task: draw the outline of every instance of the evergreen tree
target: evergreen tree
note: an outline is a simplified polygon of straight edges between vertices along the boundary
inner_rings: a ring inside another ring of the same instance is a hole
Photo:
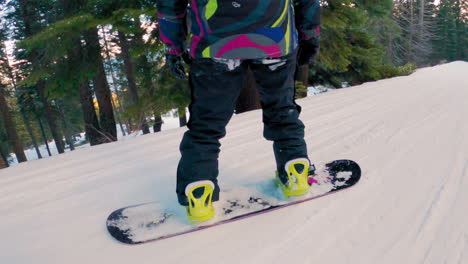
[[[26,162],[27,160],[24,151],[24,146],[18,133],[16,129],[16,123],[13,119],[7,101],[6,97],[7,91],[6,85],[0,83],[0,110],[1,118],[3,122],[9,141],[18,160],[18,162]]]
[[[13,34],[16,40],[23,40],[34,35],[50,25],[56,18],[53,7],[54,3],[50,1],[36,0],[13,0],[8,3],[13,11],[8,16],[13,28]],[[63,137],[57,122],[56,110],[54,104],[50,98],[46,87],[48,83],[44,79],[38,78],[37,73],[43,72],[44,66],[41,61],[46,57],[40,56],[42,50],[38,49],[28,50],[18,49],[16,55],[17,59],[25,61],[24,65],[28,66],[27,70],[22,74],[29,75],[31,81],[27,84],[36,90],[41,103],[58,151],[60,153],[64,153]]]
[[[368,17],[364,30],[370,33],[374,40],[380,45],[385,48],[386,53],[385,64],[393,64],[393,48],[392,44],[395,38],[399,36],[401,32],[398,23],[394,20],[393,15],[393,8],[394,0],[371,1],[373,0],[360,0],[355,2],[359,8],[365,9]]]
[[[95,27],[90,27],[84,34],[84,39],[86,43],[86,47],[89,61],[94,63],[92,64],[94,73],[93,80],[93,86],[99,106],[99,111],[100,123],[103,134],[108,141],[109,142],[117,140],[117,136],[116,125],[112,103],[112,94],[107,79],[107,75],[104,69],[103,59],[101,53],[102,53],[102,49],[100,45],[100,41],[97,28]]]
[[[42,157],[37,141],[36,136],[37,133],[31,123],[30,115],[25,104],[22,103],[21,97],[24,91],[21,87],[17,85],[19,79],[18,75],[19,71],[10,65],[9,60],[5,60],[2,66],[3,76],[4,80],[7,80],[8,84],[11,86],[13,94],[15,94],[16,98],[17,98],[16,102],[18,106],[21,119],[29,135],[31,142],[25,142],[26,146],[30,143],[34,146],[38,158],[41,159]]]
[[[110,34],[107,31],[105,27],[102,27],[101,31],[104,44],[105,58],[104,56],[106,71],[110,73],[110,75],[112,82],[113,92],[115,95],[115,100],[113,100],[117,121],[118,122],[123,136],[126,136],[127,131],[125,129],[123,125],[122,113],[126,112],[125,111],[122,103],[123,101],[122,96],[117,78],[116,70],[119,66],[114,63],[114,53],[110,51],[117,46],[111,44],[109,38]],[[128,129],[130,126],[130,121],[126,125]]]
[[[361,83],[367,81],[380,79],[382,75],[379,71],[379,66],[383,64],[384,60],[385,48],[378,44],[378,37],[372,35],[370,29],[372,25],[368,22],[376,19],[376,12],[384,13],[391,12],[388,8],[388,3],[376,3],[380,1],[327,0],[322,2],[322,21],[323,19],[322,31],[321,50],[318,61],[309,78],[315,82],[328,83],[336,87],[341,87],[344,81],[350,82],[354,84]],[[376,28],[372,29],[377,32]]]
[[[435,7],[434,0],[399,0],[395,2],[394,16],[401,30],[401,35],[393,43],[395,50],[393,54],[395,63],[399,65],[405,64],[410,62],[414,62],[418,65],[423,66],[429,63],[431,54],[433,50],[432,43],[435,37],[435,28],[436,24],[434,20]]]
[[[6,132],[7,139],[10,146],[13,150],[16,155],[18,162],[26,162],[27,160],[26,156],[24,152],[24,145],[19,134],[18,134],[16,122],[13,117],[11,110],[9,106],[7,98],[9,97],[10,91],[7,86],[3,81],[8,79],[9,67],[8,57],[4,43],[6,39],[6,35],[5,28],[2,26],[0,29],[0,119]],[[2,153],[2,157],[4,156],[3,151],[0,150]]]
[[[35,50],[43,56],[41,70],[35,69],[24,82],[31,82],[35,78],[42,81],[47,80],[45,88],[50,95],[57,98],[70,94],[80,99],[82,106],[82,111],[88,138],[93,145],[114,141],[117,139],[116,127],[112,104],[112,98],[103,64],[99,35],[96,27],[98,23],[92,16],[86,15],[85,11],[90,8],[85,0],[81,1],[61,0],[54,7],[55,22],[36,34],[30,36],[21,43],[30,52]],[[95,93],[99,108],[99,121],[95,113],[93,97]]]
[[[440,2],[436,14],[437,27],[436,32],[437,37],[433,42],[434,46],[433,63],[437,63],[444,61],[467,60],[468,48],[468,4],[466,1],[454,0],[445,0]]]
[[[137,129],[141,129],[145,135],[150,132],[147,122],[147,117],[148,113],[153,113],[153,108],[146,99],[151,94],[155,93],[154,73],[152,71],[153,65],[149,59],[153,50],[158,50],[159,43],[155,45],[151,42],[144,42],[145,35],[152,35],[157,31],[155,27],[143,27],[142,21],[148,22],[155,21],[156,17],[154,2],[148,1],[128,1],[110,0],[108,1],[99,1],[100,8],[96,13],[99,18],[104,19],[111,25],[109,35],[113,36],[111,41],[115,41],[119,48],[118,58],[122,61],[122,67],[120,70],[124,73],[127,93],[127,104],[132,110],[127,112],[127,116],[131,117],[136,120]]]

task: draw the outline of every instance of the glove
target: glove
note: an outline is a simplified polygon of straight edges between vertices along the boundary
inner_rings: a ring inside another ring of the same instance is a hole
[[[319,52],[320,48],[320,38],[318,34],[316,34],[311,38],[307,40],[301,40],[299,44],[298,57],[297,61],[298,65],[298,66],[302,66],[312,64],[315,60]]]
[[[166,54],[166,61],[173,75],[177,78],[181,80],[187,80],[187,76],[184,65],[189,65],[191,64],[191,60],[190,56],[186,51],[184,54],[178,55]]]

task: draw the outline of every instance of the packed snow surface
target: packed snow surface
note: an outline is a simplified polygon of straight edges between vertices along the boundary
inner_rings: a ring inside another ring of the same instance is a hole
[[[334,91],[298,101],[303,107],[302,119],[306,125],[306,135],[311,159],[317,163],[343,158],[356,160],[364,171],[360,183],[346,191],[296,206],[180,237],[137,246],[128,246],[113,240],[107,233],[105,224],[108,214],[120,207],[154,201],[166,207],[177,207],[174,191],[176,166],[179,158],[178,147],[184,128],[135,138],[115,143],[87,148],[42,160],[33,161],[0,171],[0,263],[17,264],[86,263],[310,263],[468,263],[468,62],[457,62],[420,70],[411,76],[395,78]],[[234,116],[228,127],[228,136],[223,140],[220,168],[221,187],[262,185],[273,179],[275,165],[270,143],[262,138],[261,110]]]

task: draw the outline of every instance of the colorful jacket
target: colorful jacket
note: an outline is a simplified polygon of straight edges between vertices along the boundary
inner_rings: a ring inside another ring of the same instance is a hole
[[[190,42],[190,53],[192,57],[197,58],[253,59],[282,57],[293,52],[297,46],[299,40],[306,40],[316,36],[319,32],[320,18],[320,5],[318,0],[158,0],[158,11],[160,35],[161,39],[166,45],[168,54],[179,55],[188,49],[186,42]],[[190,38],[188,34],[188,27],[190,27]]]

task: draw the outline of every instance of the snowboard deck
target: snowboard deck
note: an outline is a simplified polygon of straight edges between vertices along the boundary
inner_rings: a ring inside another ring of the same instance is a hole
[[[308,194],[290,199],[285,199],[279,189],[268,184],[261,190],[262,186],[255,188],[237,187],[230,191],[221,191],[220,196],[220,201],[213,204],[217,213],[214,219],[197,224],[189,224],[183,207],[176,209],[168,209],[156,202],[125,207],[117,210],[110,214],[107,220],[107,229],[112,236],[119,241],[126,244],[139,244],[157,241],[214,227],[250,217],[274,211],[320,198],[348,188],[354,185],[361,179],[361,169],[356,162],[349,160],[338,160],[325,164],[322,168],[318,168],[317,173],[308,179],[311,184],[311,190]]]

